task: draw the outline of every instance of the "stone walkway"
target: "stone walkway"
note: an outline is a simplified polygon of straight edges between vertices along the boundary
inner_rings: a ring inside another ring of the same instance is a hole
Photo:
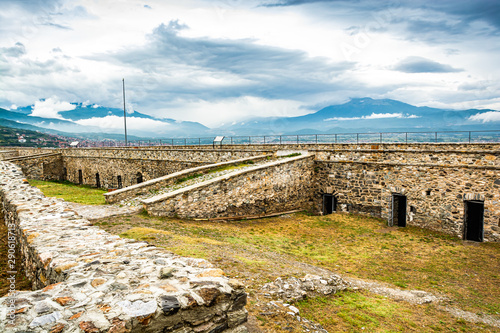
[[[114,216],[139,213],[142,209],[142,207],[136,206],[110,205],[87,205],[69,202],[67,202],[68,206],[73,210],[79,215],[86,219],[91,220]]]

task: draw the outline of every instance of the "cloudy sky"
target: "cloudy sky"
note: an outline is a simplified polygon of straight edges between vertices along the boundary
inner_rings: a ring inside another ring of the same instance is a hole
[[[343,103],[354,97],[390,98],[416,105],[458,109],[485,108],[500,110],[500,0],[420,0],[387,2],[372,0],[343,1],[297,0],[182,0],[0,0],[0,107],[9,108],[37,104],[36,115],[58,117],[58,111],[70,109],[73,101],[120,108],[122,104],[122,77],[125,79],[130,108],[158,117],[198,121],[210,127],[254,116],[292,116],[310,113],[328,105]]]

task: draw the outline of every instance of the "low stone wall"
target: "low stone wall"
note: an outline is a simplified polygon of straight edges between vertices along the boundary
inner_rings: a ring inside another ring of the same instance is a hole
[[[0,160],[3,160],[16,157],[18,156],[18,154],[17,150],[0,150]]]
[[[313,151],[316,150],[355,150],[359,149],[364,150],[409,150],[432,151],[437,150],[460,151],[489,150],[500,150],[500,143],[414,143],[358,143],[360,144],[352,143],[287,143],[285,144],[245,144],[223,145],[221,149],[253,150],[270,150],[275,151],[284,149]],[[187,146],[182,149],[198,149],[197,146]]]
[[[247,158],[213,164],[192,168],[169,174],[166,176],[154,179],[111,192],[104,194],[107,203],[115,203],[128,198],[129,199],[151,191],[159,190],[167,186],[175,184],[177,180],[196,174],[204,174],[221,167],[231,165],[235,165],[251,161],[257,161],[265,159],[273,155],[263,155],[261,156]]]
[[[13,249],[22,253],[24,268],[36,291],[26,291],[0,298],[0,332],[7,332],[175,332],[179,333],[210,332],[246,332],[245,323],[247,316],[245,308],[246,295],[241,284],[236,280],[229,280],[223,276],[223,272],[204,260],[179,257],[161,248],[157,248],[146,243],[120,238],[90,225],[88,221],[80,217],[62,200],[44,197],[38,189],[31,187],[25,182],[20,168],[10,163],[0,162],[0,196],[4,218],[9,230],[9,243],[15,238]]]
[[[477,149],[465,150],[457,150],[427,149],[420,150],[412,149],[386,149],[382,150],[358,149],[341,149],[329,150],[325,149],[323,150],[311,150],[316,156],[316,160],[329,161],[376,162],[386,162],[402,164],[414,163],[421,164],[457,165],[474,166],[500,166],[500,149],[496,150],[482,150]]]
[[[347,161],[315,161],[316,180],[314,193],[317,213],[323,212],[322,197],[323,193],[334,194],[338,197],[338,210],[371,215],[391,220],[391,204],[393,192],[407,196],[407,224],[443,232],[460,237],[463,237],[464,215],[464,201],[474,197],[484,201],[484,241],[500,241],[500,166],[457,164],[452,165],[444,164],[410,163],[390,163]]]
[[[25,156],[20,156],[4,160],[15,164],[21,167],[23,173],[28,179],[49,180],[63,180],[63,161],[60,153],[48,153]]]
[[[143,201],[145,209],[152,215],[159,216],[175,216],[193,218],[209,218],[254,215],[260,215],[299,209],[307,209],[311,204],[310,186],[313,180],[313,172],[312,168],[314,155],[308,155],[284,159],[238,172],[231,173],[202,183],[186,187],[169,193],[151,198]]]

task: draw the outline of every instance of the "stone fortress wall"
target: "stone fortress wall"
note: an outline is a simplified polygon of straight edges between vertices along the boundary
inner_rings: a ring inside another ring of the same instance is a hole
[[[14,250],[22,253],[22,263],[35,291],[26,291],[0,298],[0,332],[175,332],[179,333],[210,332],[238,333],[247,331],[243,325],[246,321],[247,313],[245,309],[246,297],[243,287],[238,281],[225,278],[222,271],[213,267],[205,260],[180,257],[160,248],[109,234],[77,215],[63,200],[46,197],[37,189],[28,185],[19,167],[7,162],[0,162],[0,190],[1,214],[10,232],[9,237],[15,237]]]
[[[318,214],[326,214],[332,211],[366,214],[386,219],[389,225],[398,225],[403,218],[406,225],[432,229],[463,238],[466,234],[466,216],[481,207],[481,240],[499,242],[500,234],[500,144],[353,144],[301,145],[265,145],[206,147],[93,148],[87,149],[0,149],[0,196],[5,223],[15,233],[26,270],[35,287],[44,289],[21,293],[12,304],[9,298],[0,299],[0,331],[60,332],[97,329],[106,332],[244,332],[246,294],[239,282],[223,278],[222,272],[203,260],[178,257],[162,249],[107,234],[75,214],[63,201],[44,197],[39,190],[29,186],[23,178],[54,179],[110,188],[134,185],[177,172],[193,173],[193,167],[205,166],[209,169],[218,162],[252,158],[261,159],[270,154],[283,155],[300,150],[303,155],[275,160],[142,201],[148,212],[155,215],[193,217],[217,217],[259,215],[296,209],[306,209]],[[17,311],[14,324],[8,321],[10,303]]]
[[[5,149],[4,153],[0,152],[0,159],[13,162],[21,166],[25,175],[29,178],[48,180],[67,180],[74,183],[113,189],[122,188],[194,167],[256,156],[271,153],[271,150],[255,150],[201,149],[188,151],[184,149],[116,148],[37,149],[30,148]],[[59,153],[59,160],[53,158],[49,163],[46,158],[55,156]],[[17,157],[10,156],[13,150],[17,151]],[[4,157],[8,154],[9,158]]]
[[[310,184],[313,180],[313,171],[312,167],[314,156],[308,154],[271,162],[242,171],[228,174],[208,181],[144,200],[144,207],[149,214],[157,216],[175,216],[189,218],[209,218],[265,215],[299,209],[311,208]]]
[[[442,231],[462,238],[464,231],[465,206],[467,201],[478,201],[484,205],[484,240],[489,241],[499,241],[500,200],[499,196],[500,174],[500,144],[496,143],[419,143],[392,144],[313,144],[204,146],[127,148],[43,149],[16,149],[19,156],[38,154],[44,158],[38,170],[28,158],[11,160],[24,166],[23,171],[36,170],[35,176],[44,178],[57,177],[67,179],[73,182],[111,188],[125,187],[191,168],[218,162],[276,153],[280,151],[306,151],[315,158],[313,164],[302,163],[300,171],[294,163],[281,165],[278,174],[273,171],[274,166],[245,173],[246,181],[241,181],[234,177],[187,189],[158,198],[149,199],[144,203],[148,211],[157,215],[173,215],[189,217],[208,217],[251,214],[259,211],[275,211],[281,208],[301,206],[318,214],[325,214],[324,199],[325,193],[335,197],[335,210],[366,214],[386,219],[390,224],[394,223],[394,195],[405,196],[406,208],[405,217],[407,224]],[[61,166],[47,160],[60,152]],[[252,194],[258,189],[263,188],[264,197],[254,200]],[[297,195],[290,201],[290,193],[300,189],[300,201]],[[277,204],[272,207],[267,206],[272,202]],[[56,173],[62,168],[62,176]],[[253,205],[245,206],[250,200]],[[100,179],[97,185],[97,173]]]

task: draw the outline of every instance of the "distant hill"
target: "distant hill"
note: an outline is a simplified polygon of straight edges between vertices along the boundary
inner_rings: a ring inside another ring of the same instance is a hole
[[[344,104],[328,106],[316,112],[302,116],[294,117],[281,117],[255,118],[219,128],[219,132],[229,135],[295,134],[312,134],[358,132],[418,131],[433,130],[475,130],[500,129],[500,122],[484,123],[470,120],[470,116],[494,110],[482,110],[472,109],[459,111],[426,107],[418,107],[394,100],[388,99],[355,98]]]
[[[60,137],[52,135],[41,133],[34,131],[25,129],[13,128],[4,126],[0,126],[0,147],[5,146],[32,147],[59,147],[60,142],[68,142]],[[1,121],[3,122],[3,118]]]
[[[483,122],[471,120],[471,116],[487,113],[494,113],[497,120],[497,111],[472,109],[464,110],[454,110],[415,106],[391,99],[355,98],[344,104],[327,106],[318,111],[298,117],[258,117],[216,128],[210,129],[197,122],[182,121],[156,118],[137,111],[127,114],[128,132],[129,140],[138,140],[195,137],[211,137],[222,134],[230,136],[300,134],[319,134],[365,132],[441,131],[478,130],[500,129],[500,121]],[[32,115],[32,106],[27,106],[12,110],[0,109],[0,125],[42,131],[49,133],[98,140],[108,139],[113,140],[123,140],[123,109],[77,103],[73,103],[74,110],[58,112],[62,119],[36,117]],[[141,123],[141,126],[132,126]]]
[[[112,128],[100,127],[102,123],[110,122],[109,116],[123,118],[123,109],[105,107],[93,105],[85,105],[81,103],[73,103],[75,109],[67,111],[62,111],[58,113],[64,119],[52,118],[44,118],[35,116],[31,116],[32,110],[32,106],[22,107],[15,110],[7,110],[0,108],[0,119],[4,119],[12,122],[17,122],[17,124],[10,123],[6,126],[16,127],[19,128],[23,127],[34,126],[37,130],[41,130],[52,133],[62,133],[83,136],[92,139],[97,137],[110,139],[123,140],[123,131],[121,119],[118,128]],[[132,113],[127,114],[129,124],[128,133],[131,140],[136,140],[148,138],[163,138],[195,136],[204,136],[208,134],[209,129],[198,122],[178,121],[171,119],[160,119],[135,111]],[[155,128],[133,129],[133,124],[138,118],[154,121]],[[90,118],[93,125],[82,125]],[[80,125],[78,121],[83,121]]]

